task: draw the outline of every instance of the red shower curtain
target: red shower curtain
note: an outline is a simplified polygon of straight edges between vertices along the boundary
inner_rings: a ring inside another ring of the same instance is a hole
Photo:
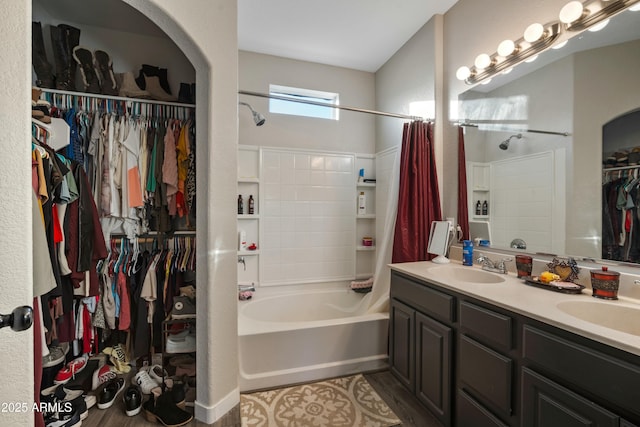
[[[433,142],[433,124],[415,121],[404,124],[401,156],[398,206],[393,248],[392,261],[394,263],[429,260],[434,257],[427,253],[427,247],[431,222],[442,218],[434,151]]]
[[[464,131],[462,126],[458,126],[458,207],[457,222],[462,230],[462,240],[469,240],[470,238],[468,215],[467,181],[466,174],[466,158],[464,144]]]

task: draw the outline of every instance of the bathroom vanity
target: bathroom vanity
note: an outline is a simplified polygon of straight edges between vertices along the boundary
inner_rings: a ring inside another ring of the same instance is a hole
[[[392,264],[391,284],[389,361],[392,373],[446,426],[534,426],[539,427],[562,426],[640,426],[640,305],[632,302],[596,300],[586,288],[582,294],[568,295],[527,286],[513,275],[493,274],[476,267],[464,267],[459,264],[437,265],[430,262]]]

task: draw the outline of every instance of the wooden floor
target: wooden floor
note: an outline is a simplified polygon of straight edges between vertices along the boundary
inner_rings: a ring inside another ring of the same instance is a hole
[[[418,403],[417,399],[410,394],[387,370],[363,375],[381,397],[401,420],[403,427],[442,427],[428,411]],[[106,410],[101,410],[96,407],[89,410],[89,417],[81,423],[83,427],[104,426],[133,427],[147,427],[158,426],[162,424],[148,422],[142,413],[133,417],[126,416],[124,409],[124,404],[120,395],[112,407]],[[240,414],[238,406],[228,414],[212,426],[217,427],[240,427]],[[208,425],[194,420],[187,426],[206,426]]]

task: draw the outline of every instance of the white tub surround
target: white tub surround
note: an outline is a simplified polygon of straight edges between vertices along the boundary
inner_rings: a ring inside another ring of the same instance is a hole
[[[259,289],[251,300],[239,302],[239,344],[240,376],[239,383],[241,392],[268,388],[387,368],[388,313],[366,313],[370,294],[359,294],[350,290],[345,283],[316,286],[284,286]]]
[[[446,270],[463,268],[481,270],[479,266],[463,267],[459,262],[443,265],[426,261],[413,263],[391,264],[391,269],[419,279],[435,283],[447,289],[458,292],[571,332],[640,356],[640,335],[622,332],[615,329],[598,324],[595,315],[592,323],[567,314],[559,308],[568,301],[581,301],[601,305],[610,305],[640,309],[640,300],[625,296],[625,292],[631,279],[625,277],[621,282],[618,301],[603,300],[592,297],[590,288],[584,289],[581,294],[565,294],[532,287],[527,285],[513,273],[505,275],[495,274],[506,279],[499,283],[475,283],[459,280],[452,280]],[[540,271],[534,264],[534,274]]]

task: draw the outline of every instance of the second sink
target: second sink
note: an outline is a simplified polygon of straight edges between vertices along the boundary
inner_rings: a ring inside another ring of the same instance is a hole
[[[462,282],[476,283],[489,284],[493,284],[505,282],[505,278],[497,274],[471,267],[447,266],[440,266],[429,269],[428,272],[433,274],[437,278]]]
[[[640,336],[640,307],[634,307],[617,303],[602,302],[598,301],[564,301],[557,304],[558,309],[569,315],[594,324],[637,336]]]

